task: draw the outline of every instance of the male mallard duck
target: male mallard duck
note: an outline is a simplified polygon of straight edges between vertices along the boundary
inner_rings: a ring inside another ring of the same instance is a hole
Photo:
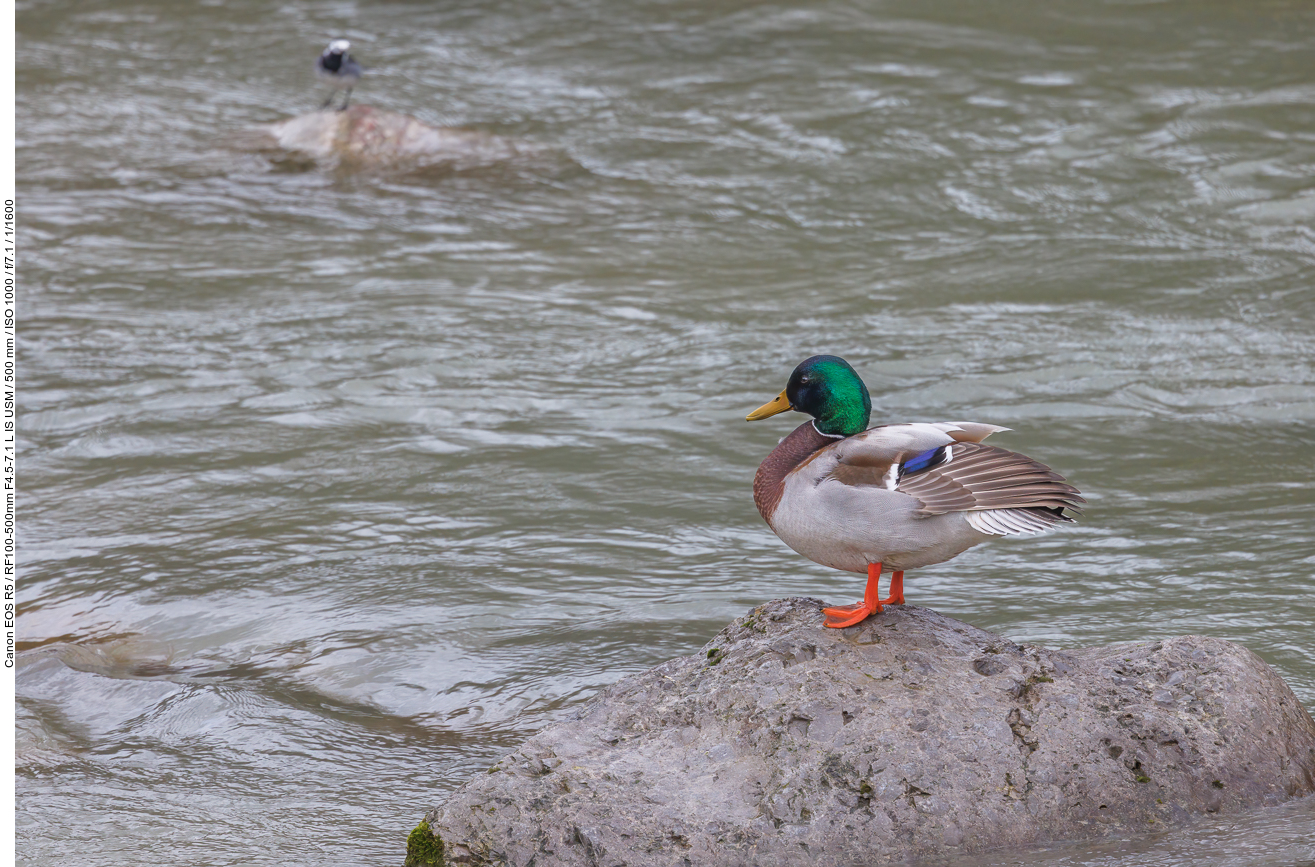
[[[1078,490],[1044,465],[1023,455],[980,443],[985,437],[1008,428],[969,422],[888,424],[867,429],[872,406],[867,388],[852,367],[840,357],[819,355],[798,364],[781,394],[746,417],[754,422],[792,409],[814,417],[789,434],[761,464],[754,480],[754,503],[772,530],[795,551],[823,565],[869,575],[862,603],[825,609],[827,627],[841,628],[857,624],[887,604],[903,604],[903,571],[943,562],[992,537],[1036,533],[1073,520],[1063,512],[1085,502]],[[879,600],[879,578],[883,568],[893,570],[889,598]]]

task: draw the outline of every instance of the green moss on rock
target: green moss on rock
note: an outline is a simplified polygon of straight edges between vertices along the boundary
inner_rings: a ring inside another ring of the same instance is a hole
[[[445,846],[441,838],[433,832],[427,821],[423,820],[407,837],[407,855],[404,867],[446,867]]]

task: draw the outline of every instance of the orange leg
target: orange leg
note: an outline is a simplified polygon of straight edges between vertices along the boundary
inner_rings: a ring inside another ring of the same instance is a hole
[[[880,605],[897,604],[905,604],[902,588],[903,578],[903,571],[892,572],[890,588],[890,596],[886,599],[880,601],[878,608],[880,611]]]
[[[845,628],[861,622],[872,614],[881,612],[883,603],[879,599],[879,580],[882,567],[880,563],[868,564],[868,578],[863,601],[850,605],[822,609],[826,619],[824,626],[832,628]],[[899,601],[902,602],[902,571],[899,575]],[[896,579],[892,577],[892,601],[896,593]]]

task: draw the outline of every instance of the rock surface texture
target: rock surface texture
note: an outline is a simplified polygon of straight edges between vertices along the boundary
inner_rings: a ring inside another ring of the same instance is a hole
[[[500,162],[535,153],[536,148],[501,137],[471,130],[431,127],[409,116],[364,105],[355,105],[344,111],[317,111],[264,127],[276,148],[305,155],[316,160],[337,160],[359,167],[395,168],[449,162],[465,165],[479,165]]]
[[[895,606],[851,629],[825,630],[818,600],[797,598],[767,603],[733,622],[695,656],[678,658],[605,689],[570,719],[536,735],[425,817],[449,864],[576,865],[863,865],[1064,840],[1146,833],[1208,813],[1232,813],[1315,791],[1315,723],[1280,677],[1254,654],[1230,642],[1197,636],[1098,648],[1055,650],[1020,645],[921,607]]]

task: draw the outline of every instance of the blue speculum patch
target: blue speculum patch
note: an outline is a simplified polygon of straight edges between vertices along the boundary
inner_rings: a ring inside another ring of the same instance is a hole
[[[908,475],[923,471],[943,461],[945,446],[940,446],[921,453],[902,464],[901,469],[901,475]]]

